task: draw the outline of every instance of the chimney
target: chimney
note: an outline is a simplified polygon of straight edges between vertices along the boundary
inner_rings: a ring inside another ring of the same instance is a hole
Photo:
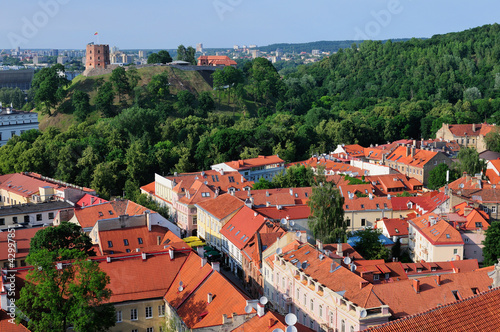
[[[260,317],[264,316],[265,312],[265,309],[263,304],[259,303],[257,305],[257,315]]]
[[[460,271],[460,269],[455,267],[453,269],[453,273],[459,273]]]
[[[207,258],[206,257],[202,257],[201,260],[201,267],[204,267],[207,262]]]
[[[343,257],[342,245],[343,244],[339,242],[337,245],[337,249],[336,254],[339,256]]]
[[[171,260],[175,259],[174,258],[174,248],[171,247],[169,250],[169,255]]]
[[[270,195],[268,190],[266,190],[266,197],[269,197]]]
[[[293,188],[290,188],[289,191],[290,195],[293,196]]]
[[[410,151],[411,149],[409,145],[407,146],[406,147],[406,156],[407,158],[410,154]]]
[[[241,183],[244,183],[245,181],[245,179],[242,175],[241,177]]]
[[[204,253],[205,251],[203,247],[204,246],[201,246],[197,247],[197,252],[198,256],[203,257],[204,257]]]
[[[212,293],[208,293],[207,296],[207,303],[209,304],[211,303],[213,299],[213,295]]]
[[[363,289],[367,284],[368,286],[369,282],[365,280],[364,280],[360,282],[360,289]]]
[[[220,272],[220,264],[219,262],[215,262],[215,261],[211,263],[212,267],[212,269],[218,272]]]
[[[416,149],[414,145],[411,149],[411,157],[413,158],[415,154]]]
[[[441,276],[440,275],[436,275],[436,283],[439,287],[441,284]]]
[[[317,239],[316,240],[316,244],[317,250],[320,250],[318,251],[323,252],[323,244],[321,240]]]
[[[418,279],[414,279],[412,280],[413,284],[413,287],[416,293],[418,294],[420,291],[420,281]]]
[[[141,253],[142,259],[143,261],[147,259],[147,254],[144,252]]]
[[[110,263],[111,262],[111,258],[112,257],[108,256],[106,258],[107,263]]]
[[[474,124],[476,123],[472,124],[472,131],[475,132],[476,132],[476,124]]]
[[[161,236],[157,236],[157,245],[160,245],[161,243]]]

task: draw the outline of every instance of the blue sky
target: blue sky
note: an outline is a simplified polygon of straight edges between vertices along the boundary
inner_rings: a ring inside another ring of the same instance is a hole
[[[82,49],[91,41],[104,43],[124,49],[146,49],[175,48],[180,44],[187,46],[202,42],[205,48],[218,48],[254,44],[259,46],[282,42],[293,43],[326,40],[377,39],[424,37],[467,29],[497,22],[500,9],[500,0],[465,1],[461,0],[313,0],[309,1],[287,0],[146,0],[142,1],[122,0],[24,0],[20,1],[6,1],[2,5],[2,16],[0,20],[0,48],[11,49],[18,45],[23,49],[37,48]],[[99,31],[98,38],[93,35]]]

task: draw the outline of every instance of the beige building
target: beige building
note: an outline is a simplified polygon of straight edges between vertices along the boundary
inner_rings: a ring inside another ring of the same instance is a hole
[[[58,201],[53,202],[48,202],[41,204],[20,204],[8,207],[0,208],[0,230],[4,230],[8,228],[21,226],[30,227],[45,225],[51,225],[55,222],[56,217],[60,210],[64,210],[73,207],[70,203]]]
[[[464,253],[464,243],[460,232],[451,225],[434,213],[430,213],[420,217],[409,220],[409,247],[411,258],[416,262],[423,260],[427,262],[435,262],[457,260],[463,259]]]
[[[443,124],[441,128],[436,133],[436,139],[440,139],[448,141],[455,141],[462,147],[470,147],[476,149],[480,153],[487,150],[485,139],[485,137],[490,131],[496,130],[496,126],[484,123],[482,124]]]

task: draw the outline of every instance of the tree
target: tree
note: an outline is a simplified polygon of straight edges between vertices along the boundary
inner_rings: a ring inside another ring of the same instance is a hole
[[[497,131],[493,131],[489,133],[485,136],[485,138],[486,144],[488,149],[495,152],[500,152],[500,133]]]
[[[34,100],[37,108],[50,116],[52,115],[51,108],[53,108],[61,101],[65,94],[63,89],[71,82],[65,78],[64,68],[61,64],[57,64],[51,67],[44,68],[33,77],[32,86],[35,92]]]
[[[327,182],[314,187],[313,187],[311,196],[308,202],[308,204],[311,210],[311,215],[309,218],[308,225],[316,239],[320,240],[324,243],[332,243],[340,241],[344,242],[346,233],[347,225],[344,219],[344,212],[343,208],[344,198],[340,195],[340,191],[331,182]]]
[[[178,46],[177,53],[177,60],[180,61],[186,61],[186,53],[187,51],[184,45],[183,46],[182,44]]]
[[[186,61],[193,65],[196,65],[196,59],[195,57],[196,51],[193,47],[189,46],[186,50],[185,57],[184,61]]]
[[[459,151],[458,156],[459,161],[455,164],[455,168],[460,175],[464,172],[470,175],[478,174],[483,171],[486,167],[485,162],[479,158],[479,153],[475,149],[471,148],[464,148]]]
[[[121,67],[117,67],[117,68],[113,70],[110,77],[110,81],[113,85],[119,97],[120,102],[124,101],[123,100],[124,95],[130,93],[131,88],[130,85],[129,80],[127,76],[125,68]]]
[[[481,243],[484,245],[483,252],[484,261],[483,262],[484,266],[489,266],[498,263],[498,259],[500,259],[500,245],[499,247],[500,239],[500,221],[493,221],[486,231],[486,235],[485,240]]]
[[[164,50],[162,50],[157,53],[152,53],[152,54],[148,56],[147,63],[150,64],[160,63],[164,64],[172,62],[172,59],[168,51]]]
[[[378,229],[365,228],[367,229],[355,231],[350,237],[355,236],[356,238],[354,248],[363,258],[368,260],[377,259],[388,259],[390,252],[382,243],[379,238],[381,231]]]
[[[170,94],[168,77],[168,73],[166,71],[159,74],[153,76],[150,82],[147,86],[147,89],[150,95],[156,100],[166,100]]]
[[[449,182],[452,182],[456,178],[455,173],[457,172],[455,172],[449,168],[447,164],[443,163],[441,164],[440,164],[429,172],[428,187],[429,189],[433,189],[434,190],[442,187],[447,183],[446,180],[446,174],[448,170],[450,172],[449,177]]]
[[[88,255],[91,245],[90,238],[76,225],[63,222],[60,226],[46,228],[39,231],[34,236],[26,262],[34,268],[28,272],[25,285],[20,292],[20,298],[16,302],[16,306],[23,314],[16,317],[17,324],[26,319],[26,326],[33,332],[58,331],[65,332],[70,326],[76,331],[104,331],[115,325],[115,310],[112,304],[102,304],[110,299],[111,292],[107,287],[110,281],[109,277],[99,268],[98,262],[91,260]]]
[[[74,109],[74,113],[78,120],[78,121],[83,122],[86,118],[91,109],[89,101],[90,99],[89,95],[82,91],[78,90],[76,91],[75,91],[72,97],[72,105]]]
[[[113,117],[115,114],[113,110],[113,106],[114,96],[113,87],[111,82],[106,82],[101,86],[99,87],[94,102],[98,110],[102,112],[105,117]]]

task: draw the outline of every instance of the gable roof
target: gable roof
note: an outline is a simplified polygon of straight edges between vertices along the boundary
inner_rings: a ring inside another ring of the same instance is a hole
[[[395,236],[408,236],[408,223],[406,219],[394,218],[393,219],[383,218],[381,221],[384,225],[390,237]]]
[[[244,204],[244,202],[230,194],[224,194],[220,195],[213,199],[208,199],[202,202],[196,204],[197,208],[203,210],[211,215],[217,219],[221,220],[226,217],[240,209]]]
[[[363,331],[384,332],[415,331],[475,331],[492,331],[496,329],[500,326],[500,316],[497,311],[500,306],[500,288],[498,287],[451,303],[437,306],[420,313],[409,316],[377,326],[371,327]]]
[[[114,201],[83,207],[79,209],[75,209],[75,216],[82,228],[92,228],[98,220],[117,218],[122,215],[127,215],[131,216],[144,214],[148,209],[129,200],[122,200],[118,201]],[[151,214],[156,212],[150,210]]]
[[[75,203],[75,207],[78,208],[80,208],[92,205],[100,204],[108,202],[108,201],[93,195],[89,194],[86,194]]]
[[[425,150],[419,149],[415,149],[415,152],[412,158],[411,153],[408,153],[408,149],[412,149],[410,147],[400,146],[395,150],[387,156],[386,160],[392,162],[396,162],[404,164],[409,166],[422,168],[432,159],[440,152],[436,152]]]
[[[413,210],[417,212],[421,215],[429,213],[435,210],[449,199],[450,197],[441,192],[434,191],[421,196],[403,197],[392,197],[391,201],[393,205],[393,210],[398,211]]]
[[[307,205],[297,205],[293,206],[283,206],[280,210],[275,207],[267,207],[255,208],[254,210],[268,218],[276,220],[280,220],[284,218],[288,220],[296,220],[307,219],[310,215],[310,207]]]
[[[450,132],[455,136],[460,137],[466,137],[477,136],[481,135],[484,136],[488,133],[492,131],[497,126],[484,123],[480,124],[450,124],[449,127]]]
[[[289,206],[299,204],[306,204],[312,193],[312,187],[298,187],[296,188],[289,188],[267,189],[244,191],[239,191],[234,193],[234,196],[244,201],[249,198],[251,198],[253,206],[260,207],[281,205],[282,206]]]
[[[256,158],[253,158],[235,161],[226,162],[225,164],[234,169],[239,171],[246,170],[251,168],[264,166],[276,164],[284,164],[284,160],[280,159],[278,155],[264,156],[261,155]]]
[[[385,197],[377,197],[373,196],[372,198],[368,197],[359,197],[355,196],[351,199],[347,197],[344,200],[344,211],[356,211],[377,210],[392,210],[392,200]]]
[[[98,233],[100,252],[104,255],[110,254],[112,250],[114,254],[126,253],[128,248],[129,252],[135,252],[137,248],[144,248],[156,245],[160,245],[162,240],[168,231],[168,229],[157,225],[151,225],[151,231],[149,231],[147,226],[131,227],[109,230],[99,230]]]
[[[238,327],[232,330],[232,332],[259,331],[257,332],[271,332],[276,330],[274,329],[280,329],[284,332],[288,326],[285,321],[285,316],[279,314],[279,313],[269,311],[261,317],[257,315],[246,321]],[[301,332],[311,332],[315,331],[299,323],[294,324],[296,331]]]
[[[423,216],[409,220],[409,223],[415,227],[431,244],[436,245],[442,245],[463,244],[463,240],[459,232],[452,226],[440,217],[434,213],[430,213]]]
[[[17,246],[17,252],[15,253],[16,259],[25,257],[28,255],[30,247],[30,241],[38,231],[46,227],[37,227],[35,228],[16,229],[14,239]],[[10,232],[4,231],[0,233],[0,261],[8,259],[9,255],[9,247],[8,243],[9,237]]]
[[[249,239],[259,230],[266,221],[266,218],[262,215],[245,206],[243,206],[224,226],[221,230],[220,233],[227,238],[227,240],[241,250],[247,244]]]

